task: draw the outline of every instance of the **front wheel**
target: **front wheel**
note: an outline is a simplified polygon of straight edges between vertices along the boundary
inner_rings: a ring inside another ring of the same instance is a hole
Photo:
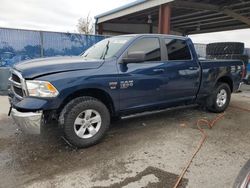
[[[65,108],[64,121],[64,126],[63,124],[65,136],[71,144],[77,147],[81,148],[88,147],[97,143],[103,138],[109,127],[110,121],[110,116],[109,111],[103,103],[96,99],[92,97],[80,97],[72,100]]]
[[[230,88],[228,84],[219,82],[220,83],[217,83],[214,90],[210,96],[208,97],[206,106],[209,111],[219,113],[225,111],[229,104],[231,97],[231,92]]]

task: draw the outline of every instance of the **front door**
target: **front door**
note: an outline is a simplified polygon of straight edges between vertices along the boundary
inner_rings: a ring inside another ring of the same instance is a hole
[[[127,52],[125,55],[130,52],[144,52],[146,55],[144,62],[136,63],[127,63],[129,64],[122,63],[118,64],[119,73],[120,93],[120,110],[125,110],[138,109],[158,104],[163,100],[162,93],[162,85],[164,85],[165,79],[162,75],[165,73],[164,62],[161,56],[161,48],[160,41],[158,37],[144,37],[138,39],[129,47]]]

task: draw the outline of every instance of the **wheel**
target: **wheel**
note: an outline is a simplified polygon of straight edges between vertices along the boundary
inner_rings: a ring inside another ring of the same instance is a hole
[[[243,54],[244,52],[244,43],[236,42],[221,42],[217,43],[211,43],[207,45],[206,50],[206,54],[209,55],[217,55],[234,54]]]
[[[250,160],[248,160],[246,164],[243,166],[238,175],[234,183],[234,184],[233,188],[247,187],[248,184],[248,188],[250,184],[249,183],[250,164]]]
[[[219,113],[225,111],[225,110],[228,106],[230,101],[231,96],[231,92],[230,88],[228,84],[219,82],[220,83],[217,83],[214,90],[210,96],[208,97],[207,101],[206,106],[209,111]]]
[[[81,148],[88,147],[97,143],[103,138],[109,127],[110,121],[110,114],[108,109],[103,103],[96,99],[92,97],[80,97],[75,99],[74,99],[66,106],[62,115],[64,120],[63,127],[64,132],[65,136],[70,143],[75,146]]]

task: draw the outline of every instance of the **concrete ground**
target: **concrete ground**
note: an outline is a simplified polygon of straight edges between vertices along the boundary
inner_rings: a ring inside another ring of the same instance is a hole
[[[148,115],[125,119],[114,124],[105,139],[99,144],[89,148],[77,150],[68,146],[64,141],[60,131],[52,129],[43,136],[28,136],[19,132],[11,119],[7,116],[8,108],[8,98],[0,95],[0,187],[6,188],[11,187],[122,187],[130,188],[149,187],[172,187],[194,151],[201,138],[200,133],[196,127],[196,121],[200,118],[214,119],[218,114],[208,113],[197,107],[185,108],[165,111]],[[213,129],[206,129],[208,138],[191,165],[180,187],[201,188],[231,187],[240,169],[250,157],[250,117],[249,113],[238,108],[250,109],[250,87],[245,87],[243,92],[234,95],[223,119],[219,121]]]

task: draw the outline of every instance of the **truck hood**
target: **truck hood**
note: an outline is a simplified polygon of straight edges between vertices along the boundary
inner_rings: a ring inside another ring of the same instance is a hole
[[[101,66],[104,61],[105,60],[87,60],[80,56],[66,56],[68,57],[62,56],[64,57],[43,58],[25,61],[17,64],[13,68],[20,72],[21,72],[22,76],[27,79],[30,79],[44,75],[63,72],[81,70],[92,69],[96,69]]]

